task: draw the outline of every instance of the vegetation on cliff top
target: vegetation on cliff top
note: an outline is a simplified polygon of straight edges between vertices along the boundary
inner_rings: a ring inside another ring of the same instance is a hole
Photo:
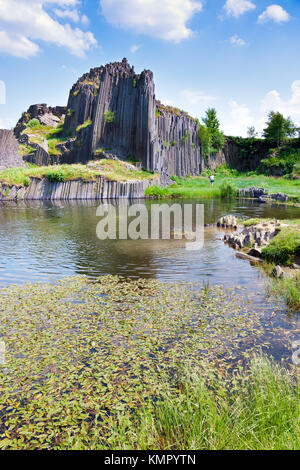
[[[49,180],[55,182],[59,182],[82,179],[84,181],[94,181],[96,176],[102,176],[108,180],[119,181],[128,181],[148,179],[158,178],[158,175],[145,171],[139,171],[132,169],[123,162],[103,159],[98,161],[92,161],[87,165],[79,164],[67,165],[69,164],[40,167],[31,165],[27,168],[12,168],[0,171],[0,182],[5,184],[27,186],[30,181],[30,177],[41,178],[45,177]]]
[[[5,449],[139,449],[294,449],[299,447],[299,387],[291,372],[257,356],[243,370],[240,364],[258,352],[261,346],[268,350],[260,314],[253,306],[250,299],[236,294],[235,290],[216,287],[204,289],[197,284],[181,283],[164,284],[154,280],[130,280],[114,276],[104,276],[91,283],[82,275],[48,285],[38,284],[1,289],[0,308],[0,335],[6,344],[6,365],[0,372],[0,448]],[[283,331],[273,326],[269,334],[282,338],[282,345],[289,343]]]

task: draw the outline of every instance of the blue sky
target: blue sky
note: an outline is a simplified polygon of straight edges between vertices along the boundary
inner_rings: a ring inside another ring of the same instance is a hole
[[[201,118],[208,107],[213,106],[217,109],[222,128],[228,135],[246,135],[248,126],[254,125],[259,132],[263,129],[268,111],[279,110],[300,125],[300,66],[299,55],[300,33],[300,0],[178,0],[0,0],[0,127],[12,127],[30,104],[45,102],[52,106],[66,104],[70,88],[77,78],[93,67],[127,57],[138,73],[146,67],[154,72],[157,99],[185,110],[194,116]]]

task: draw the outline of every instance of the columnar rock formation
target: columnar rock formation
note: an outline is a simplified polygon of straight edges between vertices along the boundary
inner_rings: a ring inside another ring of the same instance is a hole
[[[115,199],[134,199],[145,198],[145,189],[154,184],[159,184],[159,179],[147,180],[134,180],[126,182],[108,180],[98,175],[94,181],[73,180],[64,182],[51,182],[46,178],[35,178],[31,177],[29,186],[11,185],[0,182],[0,201],[27,200],[92,200]]]
[[[141,162],[143,168],[163,174],[183,176],[199,174],[202,162],[200,147],[197,136],[197,124],[195,120],[182,111],[175,108],[165,107],[155,99],[153,75],[150,70],[145,70],[140,74],[135,74],[134,68],[129,65],[125,58],[121,63],[112,63],[102,67],[93,69],[87,74],[83,75],[72,88],[69,97],[64,128],[64,137],[77,137],[71,150],[65,153],[63,159],[67,162],[85,162],[94,156],[108,152],[122,159],[133,158]]]
[[[18,153],[19,146],[17,141],[12,130],[0,130],[0,169],[2,169],[17,166],[25,166],[24,162],[22,158]]]

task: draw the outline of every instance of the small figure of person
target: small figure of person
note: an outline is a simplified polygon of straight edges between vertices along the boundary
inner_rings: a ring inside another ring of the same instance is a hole
[[[211,187],[213,185],[214,181],[214,176],[213,173],[210,177],[210,181]]]

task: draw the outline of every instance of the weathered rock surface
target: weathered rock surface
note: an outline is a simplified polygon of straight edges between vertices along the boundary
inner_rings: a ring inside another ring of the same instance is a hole
[[[122,62],[113,63],[93,69],[88,73],[82,76],[72,88],[69,97],[64,128],[64,136],[77,135],[76,141],[69,152],[62,157],[68,163],[81,162],[85,163],[96,155],[94,153],[102,149],[117,156],[124,160],[130,156],[141,162],[143,168],[152,171],[168,176],[173,174],[179,176],[200,174],[202,161],[201,150],[197,136],[197,122],[186,113],[177,109],[164,106],[155,98],[153,74],[150,70],[145,70],[140,74],[136,74],[133,67],[124,58]],[[90,121],[92,123],[80,130],[80,136],[76,130],[81,125]]]
[[[3,169],[13,167],[24,167],[25,164],[22,158],[18,153],[19,146],[17,141],[12,130],[0,130],[0,169]]]
[[[267,196],[268,193],[266,189],[262,188],[255,187],[251,187],[249,188],[242,188],[238,189],[238,194],[237,192],[238,197],[243,198],[252,198],[259,199],[259,198]]]
[[[0,184],[0,201],[19,200],[91,200],[114,199],[126,198],[127,199],[145,198],[145,192],[146,188],[154,184],[159,184],[159,179],[147,180],[139,180],[127,182],[111,181],[99,176],[95,178],[95,181],[87,182],[80,180],[75,180],[63,182],[51,182],[46,179],[30,178],[30,183],[28,187],[13,185]]]
[[[56,127],[61,118],[66,114],[66,108],[62,106],[48,107],[47,104],[35,104],[30,106],[28,110],[24,112],[16,125],[14,129],[14,133],[17,139],[19,138],[26,127],[27,123],[32,119],[38,119],[42,124],[46,125],[50,125]],[[50,124],[46,124],[47,121]]]
[[[228,228],[231,227],[236,229],[238,224],[237,222],[237,218],[235,216],[231,215],[226,215],[228,216],[224,216],[218,219],[217,224],[218,227]]]
[[[248,254],[251,256],[255,256],[260,257],[262,248],[268,245],[274,236],[276,236],[280,229],[280,223],[277,221],[272,221],[268,223],[262,222],[262,223],[243,228],[231,234],[224,234],[224,241],[229,244],[232,248],[237,249],[249,248]]]

